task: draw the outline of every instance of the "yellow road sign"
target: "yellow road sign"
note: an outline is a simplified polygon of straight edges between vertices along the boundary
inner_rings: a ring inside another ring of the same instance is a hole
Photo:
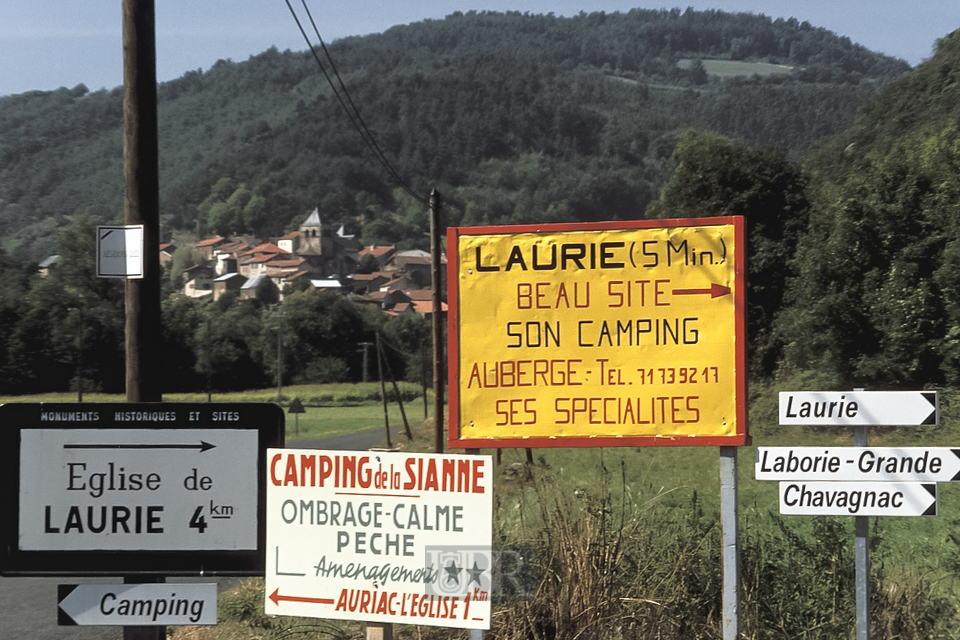
[[[451,446],[531,446],[737,445],[747,442],[745,384],[745,244],[742,217],[557,225],[454,228],[448,233],[448,287],[450,354]]]

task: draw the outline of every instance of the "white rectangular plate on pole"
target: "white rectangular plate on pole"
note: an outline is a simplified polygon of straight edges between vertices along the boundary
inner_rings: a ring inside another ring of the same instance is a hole
[[[97,226],[97,275],[101,278],[112,278],[139,279],[144,277],[144,225]]]
[[[174,584],[170,583],[150,583],[146,584],[98,584],[58,585],[58,623],[62,626],[156,626],[179,625],[217,625],[217,585],[213,583]]]
[[[781,515],[925,516],[937,514],[937,483],[853,482],[798,482],[779,482],[780,510]]]
[[[960,448],[930,447],[880,448],[876,447],[758,447],[755,470],[755,480],[830,481],[940,482],[960,482]]]
[[[939,425],[938,393],[934,391],[853,391],[849,392],[779,392],[779,425],[831,426],[900,426]]]

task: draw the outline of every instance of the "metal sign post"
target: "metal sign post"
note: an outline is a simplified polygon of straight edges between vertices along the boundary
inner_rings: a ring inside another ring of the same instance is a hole
[[[722,542],[723,604],[723,640],[739,640],[739,578],[740,570],[738,548],[738,480],[737,447],[720,447],[721,532]]]
[[[870,567],[869,544],[869,521],[868,516],[859,515],[855,517],[855,553],[856,613],[857,640],[869,640],[869,581]],[[854,430],[854,447],[868,447],[868,426],[856,426]]]

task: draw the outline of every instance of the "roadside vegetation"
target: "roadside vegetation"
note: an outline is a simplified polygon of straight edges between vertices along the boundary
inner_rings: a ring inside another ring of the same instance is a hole
[[[493,628],[485,637],[505,639],[717,639],[722,637],[718,465],[716,447],[669,448],[543,449],[533,451],[533,465],[527,463],[525,450],[504,449],[495,477],[494,546],[520,549],[529,563],[524,571],[512,570],[517,586],[514,595],[494,601]],[[853,518],[779,516],[776,483],[754,481],[755,448],[760,445],[851,446],[850,430],[777,426],[776,409],[779,389],[808,387],[816,381],[795,379],[780,385],[754,386],[751,416],[753,443],[739,452],[740,499],[741,627],[745,640],[849,638],[855,626]],[[927,640],[960,638],[960,507],[960,486],[940,484],[940,516],[923,518],[870,518],[872,566],[871,621],[873,638]],[[361,623],[265,616],[263,579],[244,579],[220,595],[219,626],[170,628],[173,640],[340,639],[364,637]],[[957,393],[941,392],[941,427],[879,428],[870,431],[870,444],[877,446],[953,446],[960,441],[960,408]],[[383,411],[373,388],[368,401],[353,405],[355,390],[333,385],[309,387],[315,397],[334,396],[340,406],[311,407],[319,414],[334,413],[331,422],[371,421]],[[470,637],[466,630],[395,625],[394,637],[415,640]],[[433,421],[417,418],[412,442],[398,435],[393,446],[408,451],[433,451]],[[224,401],[261,401],[275,399],[275,389],[220,397]],[[287,432],[291,434],[293,416],[287,415]],[[68,399],[44,396],[45,402]]]

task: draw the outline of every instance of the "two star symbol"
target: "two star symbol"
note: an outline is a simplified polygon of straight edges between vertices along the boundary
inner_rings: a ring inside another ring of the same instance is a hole
[[[459,586],[460,582],[460,573],[465,569],[462,567],[458,567],[455,561],[451,561],[451,564],[444,568],[447,573],[446,582],[448,584],[452,581]],[[485,570],[478,567],[475,560],[472,568],[466,568],[466,571],[470,576],[467,587],[474,581],[480,586],[480,577]]]

